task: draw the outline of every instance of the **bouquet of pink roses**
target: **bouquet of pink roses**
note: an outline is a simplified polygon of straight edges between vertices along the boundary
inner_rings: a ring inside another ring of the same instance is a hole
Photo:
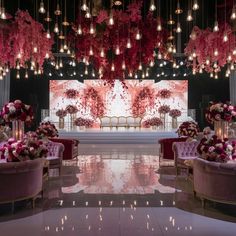
[[[67,89],[65,93],[66,97],[70,99],[76,99],[78,95],[78,91],[74,89]]]
[[[36,134],[40,137],[42,138],[46,136],[47,137],[58,137],[58,130],[56,128],[54,124],[53,124],[49,121],[45,122],[41,122],[37,129],[36,130]]]
[[[213,123],[216,121],[220,121],[222,120],[230,122],[230,121],[235,120],[236,120],[236,107],[232,105],[231,104],[230,102],[224,103],[220,102],[216,103],[210,102],[205,114],[206,119],[209,123]]]
[[[143,126],[146,128],[149,128],[151,126],[161,126],[163,123],[161,119],[157,117],[153,117],[153,118],[148,119],[143,122]]]
[[[75,119],[74,124],[77,126],[85,126],[87,128],[91,128],[93,125],[93,120],[83,118],[79,117],[80,118]]]
[[[72,105],[68,105],[65,110],[70,114],[74,114],[78,112],[78,108],[76,106]]]
[[[163,89],[159,91],[157,95],[158,96],[163,99],[167,99],[170,98],[171,94],[171,91],[167,89]]]
[[[236,142],[234,141],[231,143],[229,143],[228,139],[223,139],[225,140],[218,139],[216,135],[213,135],[211,138],[207,139],[208,138],[203,138],[197,148],[198,153],[200,154],[201,158],[205,159],[209,161],[223,162],[227,162],[229,160],[235,160],[236,158]]]
[[[163,105],[158,108],[158,111],[160,114],[164,114],[169,113],[170,109],[170,106],[166,105]]]
[[[199,132],[200,130],[198,124],[192,121],[186,121],[181,124],[176,132],[178,133],[179,137],[188,137],[195,138]]]
[[[29,125],[32,121],[34,117],[33,116],[33,110],[31,106],[29,105],[24,104],[21,100],[15,100],[14,102],[10,102],[4,105],[1,112],[1,115],[5,122],[11,122],[15,120],[20,120],[25,122]]]
[[[57,117],[62,118],[66,116],[67,115],[67,111],[63,109],[60,109],[56,111],[56,116],[59,116]]]
[[[169,116],[173,118],[177,118],[177,117],[181,116],[181,111],[177,109],[173,109],[169,111]]]

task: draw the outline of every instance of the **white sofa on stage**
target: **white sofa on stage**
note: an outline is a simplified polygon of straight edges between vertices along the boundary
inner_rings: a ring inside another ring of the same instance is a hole
[[[114,127],[119,128],[117,127],[122,127],[129,128],[131,127],[138,128],[136,127],[141,128],[141,125],[142,117],[137,117],[127,116],[129,117],[121,116],[103,116],[105,117],[100,117],[100,128],[106,127],[110,127],[110,128]]]

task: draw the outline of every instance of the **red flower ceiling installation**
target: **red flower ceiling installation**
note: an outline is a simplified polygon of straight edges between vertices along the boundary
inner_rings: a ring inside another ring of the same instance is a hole
[[[102,10],[97,17],[93,19],[93,23],[89,20],[83,17],[78,19],[78,25],[73,27],[75,32],[70,38],[71,44],[75,43],[76,55],[77,60],[92,63],[96,70],[100,72],[100,78],[109,84],[114,85],[114,80],[119,78],[122,82],[128,73],[134,73],[139,70],[142,70],[142,67],[146,68],[150,62],[154,60],[154,50],[157,49],[161,53],[163,57],[168,58],[168,55],[165,44],[167,37],[167,31],[163,30],[158,32],[156,29],[157,25],[157,20],[150,12],[143,20],[141,13],[142,1],[138,1],[129,5],[126,11],[116,10],[112,10],[112,14],[114,21],[114,25],[109,25],[109,17],[106,11]],[[96,33],[91,34],[91,25],[93,24]],[[82,31],[82,34],[77,34],[77,29],[81,27]],[[140,39],[137,41],[137,33],[140,32]],[[129,44],[127,47],[127,41]]]
[[[228,63],[236,63],[236,51],[235,36],[233,33],[232,29],[229,25],[225,24],[219,27],[219,31],[214,32],[209,28],[202,30],[195,26],[192,31],[191,38],[188,43],[185,49],[185,53],[188,57],[191,62],[190,64],[193,66],[193,72],[198,72],[202,70],[209,72],[213,72],[217,73]]]
[[[15,68],[19,66],[24,68],[27,67],[27,62],[31,61],[31,65],[36,69],[42,69],[43,63],[46,56],[50,57],[53,40],[46,38],[46,34],[43,25],[39,23],[32,18],[27,11],[22,11],[18,10],[15,16],[15,19],[0,29],[0,62],[1,66],[5,66],[9,64],[11,68]]]

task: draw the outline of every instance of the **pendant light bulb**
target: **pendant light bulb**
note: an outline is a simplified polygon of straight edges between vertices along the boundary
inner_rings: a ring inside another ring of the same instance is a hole
[[[180,23],[181,22],[177,22],[176,34],[177,33],[181,33],[182,31]]]
[[[54,33],[58,34],[59,33],[59,29],[58,24],[56,21],[54,28]]]
[[[192,9],[195,11],[199,9],[198,1],[196,0],[194,0]]]
[[[89,10],[87,10],[85,16],[85,18],[90,19],[91,18],[91,14]]]
[[[235,4],[232,9],[232,12],[230,18],[231,20],[235,20],[236,18],[236,11]]]
[[[114,20],[112,12],[111,11],[109,18],[109,22],[107,23],[111,26],[114,25]]]
[[[157,25],[157,31],[162,31],[162,26],[160,20]]]
[[[218,56],[219,54],[218,49],[215,49],[214,54],[214,56]]]
[[[156,10],[156,6],[155,5],[154,0],[151,0],[149,10],[153,12],[154,11]]]
[[[82,11],[86,11],[88,8],[87,3],[86,5],[86,0],[83,0],[83,5],[82,3],[81,9]]]
[[[136,40],[140,40],[141,39],[141,35],[138,29],[136,36],[135,37]]]
[[[77,29],[77,33],[78,35],[82,35],[82,28],[80,24],[79,24]]]
[[[92,56],[94,55],[92,46],[90,46],[89,55]]]
[[[132,47],[130,38],[128,38],[126,46],[128,49]]]
[[[94,34],[95,32],[95,30],[93,24],[92,22],[90,25],[90,32],[89,30],[90,34]]]
[[[105,57],[104,48],[101,48],[100,56],[103,58]]]
[[[20,79],[20,72],[18,70],[16,74],[16,79]]]
[[[46,12],[44,7],[44,3],[43,0],[40,2],[39,13],[44,14]]]
[[[139,69],[141,72],[142,68],[142,63],[140,62],[138,67],[138,71]]]
[[[191,21],[193,20],[192,11],[193,10],[188,10],[188,12],[186,20],[190,22]]]
[[[218,32],[219,30],[218,21],[216,20],[214,24],[213,32],[214,30],[214,32]]]
[[[112,62],[111,71],[115,71],[115,67],[114,62],[113,64]]]
[[[223,40],[223,42],[227,42],[228,41],[228,37],[227,33],[224,33]]]
[[[7,19],[6,18],[5,8],[3,7],[2,6],[0,18],[3,20]]]
[[[115,50],[115,54],[118,55],[120,55],[120,50],[119,45],[117,45]]]
[[[123,59],[122,65],[122,69],[125,70],[126,68],[125,61]]]
[[[46,34],[46,38],[49,39],[51,38],[51,35],[49,29],[48,29]]]

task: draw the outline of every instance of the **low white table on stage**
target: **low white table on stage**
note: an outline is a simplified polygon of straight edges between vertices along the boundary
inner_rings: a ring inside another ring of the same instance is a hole
[[[59,130],[59,136],[62,137],[74,138],[79,139],[81,144],[137,144],[149,144],[158,143],[158,140],[164,138],[170,138],[177,137],[176,131],[174,130],[167,131],[163,130],[158,130],[146,129],[142,128],[141,130],[137,129],[120,129],[116,130],[115,128],[110,130],[109,128],[107,129],[95,129],[73,130],[69,131],[63,130]]]

